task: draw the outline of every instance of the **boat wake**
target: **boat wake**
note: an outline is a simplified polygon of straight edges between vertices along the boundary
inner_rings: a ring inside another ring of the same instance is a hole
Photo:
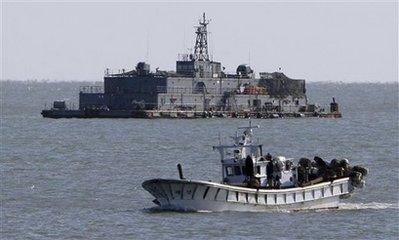
[[[293,211],[281,209],[270,211],[271,210],[259,211],[253,211],[256,212],[282,213],[305,212],[316,212],[335,211],[339,211],[362,210],[374,210],[395,209],[399,209],[399,203],[395,204],[391,203],[382,203],[372,202],[370,203],[340,203],[338,207],[339,208],[334,208],[306,210],[301,210]],[[163,209],[159,207],[151,207],[153,208],[148,208],[144,209],[144,212],[151,213],[173,212],[177,212],[200,213],[213,213],[213,211],[204,210],[194,211],[184,211],[180,210],[180,211],[173,210]]]
[[[369,209],[374,210],[393,209],[399,209],[399,203],[394,204],[392,203],[382,203],[372,202],[370,203],[340,203],[338,207],[338,210],[364,210]]]
[[[186,210],[168,209],[164,209],[158,206],[156,206],[154,207],[146,208],[142,209],[143,212],[148,213],[155,213],[153,214],[162,213],[169,213],[173,212],[182,213],[211,213],[214,211],[202,210],[196,210],[198,211],[192,210]]]

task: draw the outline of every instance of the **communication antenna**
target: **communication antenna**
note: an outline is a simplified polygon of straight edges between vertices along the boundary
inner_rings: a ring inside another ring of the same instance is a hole
[[[186,29],[184,25],[183,30],[183,48],[185,52],[186,49]]]
[[[210,56],[210,60],[213,61],[213,53],[214,55],[213,50],[214,50],[213,48],[212,39],[211,41],[212,34],[213,33],[208,31],[209,41],[209,43],[210,53],[211,51]]]
[[[148,64],[149,60],[149,34],[147,31],[146,42],[146,61]]]
[[[208,37],[207,26],[209,22],[211,21],[206,19],[205,13],[203,13],[203,18],[199,20],[199,26],[195,26],[196,32],[196,36],[197,34],[194,50],[194,55],[196,60],[205,61],[209,61],[208,44],[207,35]]]
[[[250,48],[248,51],[248,64],[250,67],[251,63],[251,59]]]

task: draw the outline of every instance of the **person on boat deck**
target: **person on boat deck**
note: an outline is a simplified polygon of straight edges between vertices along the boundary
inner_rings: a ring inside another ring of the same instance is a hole
[[[267,182],[269,187],[272,186],[273,176],[273,170],[272,157],[270,153],[269,152],[266,156],[266,159],[268,162],[266,166],[266,168]]]

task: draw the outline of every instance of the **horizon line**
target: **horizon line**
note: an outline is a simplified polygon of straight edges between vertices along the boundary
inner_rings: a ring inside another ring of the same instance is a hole
[[[27,79],[23,80],[19,79],[0,79],[0,82],[27,82],[48,83],[77,83],[82,82],[97,83],[99,82],[103,83],[104,82],[103,78],[102,80],[85,80],[81,79],[77,80],[65,79]],[[348,84],[389,84],[394,83],[399,84],[399,80],[387,81],[352,81],[332,80],[321,80],[315,81],[309,80],[305,80],[307,84],[308,83],[327,83]]]

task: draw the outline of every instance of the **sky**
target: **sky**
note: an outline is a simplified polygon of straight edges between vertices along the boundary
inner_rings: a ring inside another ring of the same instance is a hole
[[[247,63],[257,72],[275,72],[280,67],[287,76],[312,82],[398,82],[398,5],[397,1],[387,2],[349,2],[337,1],[319,2],[315,1],[281,2],[276,1],[262,2],[194,2],[190,3],[174,2],[138,2],[120,1],[116,2],[96,1],[78,2],[74,1],[56,2],[51,1],[13,2],[4,1],[1,6],[1,79],[15,80],[92,81],[102,81],[104,69],[133,69],[139,60],[149,62],[153,71],[158,67],[163,70],[175,70],[175,62],[179,53],[186,53],[193,48],[195,39],[194,28],[203,12],[212,20],[208,27],[210,51],[214,60],[221,62],[228,72],[233,73],[239,64]]]

